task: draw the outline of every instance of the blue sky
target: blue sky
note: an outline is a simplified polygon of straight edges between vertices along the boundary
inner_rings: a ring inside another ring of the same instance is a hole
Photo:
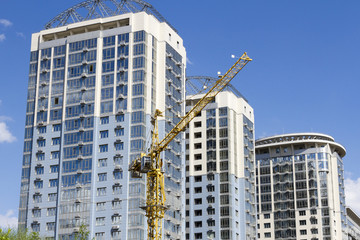
[[[188,57],[187,75],[204,75],[215,76],[218,71],[226,71],[233,63],[230,54],[240,55],[245,50],[253,60],[231,83],[249,100],[255,111],[256,131],[257,138],[277,134],[297,132],[318,132],[331,135],[348,150],[344,159],[347,188],[347,203],[360,213],[360,170],[360,164],[356,156],[359,148],[360,122],[360,102],[358,94],[360,87],[360,18],[358,14],[360,2],[355,0],[341,1],[326,0],[310,1],[269,0],[225,1],[155,0],[150,2],[179,32],[184,41]],[[2,0],[0,11],[0,162],[0,187],[2,194],[0,201],[0,226],[6,222],[11,223],[16,222],[19,193],[26,99],[27,81],[31,33],[40,31],[46,23],[62,11],[79,2],[74,0],[52,1],[39,0],[31,1],[22,0],[18,1]]]

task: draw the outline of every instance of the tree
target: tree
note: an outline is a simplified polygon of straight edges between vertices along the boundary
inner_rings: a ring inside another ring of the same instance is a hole
[[[90,231],[88,231],[87,226],[85,224],[81,224],[79,230],[79,232],[75,233],[75,240],[88,240],[90,233]]]
[[[30,234],[26,228],[26,230],[10,229],[12,228],[5,229],[1,229],[0,227],[0,240],[41,240],[40,236],[39,238],[39,233],[35,232],[30,232]]]

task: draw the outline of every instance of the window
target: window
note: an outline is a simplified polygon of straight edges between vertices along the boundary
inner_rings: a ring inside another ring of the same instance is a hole
[[[202,176],[195,176],[194,179],[195,182],[201,182],[202,180]]]
[[[306,214],[306,212],[304,211],[299,211],[299,215],[301,216],[305,216]]]
[[[104,188],[97,188],[97,196],[105,196],[106,194],[106,187],[102,187]]]
[[[116,122],[123,122],[124,120],[124,114],[119,114],[121,115],[117,115],[116,118]]]
[[[49,222],[47,223],[46,224],[46,230],[49,231],[54,231],[55,229],[55,222]]]
[[[100,122],[102,125],[110,123],[109,122],[109,117],[101,117],[100,120]]]
[[[121,207],[121,201],[119,200],[115,200],[113,201],[112,202],[112,209],[120,209]]]
[[[202,210],[194,210],[194,215],[197,216],[202,216]]]
[[[300,235],[307,235],[307,230],[300,230]]]
[[[38,127],[38,132],[39,134],[43,134],[46,133],[46,127],[44,126],[40,127]]]
[[[106,131],[100,131],[100,138],[108,138],[108,130],[104,130]]]
[[[197,205],[201,205],[202,203],[202,198],[195,198],[194,200],[194,204]]]
[[[33,195],[33,202],[36,203],[41,203],[42,201],[42,195],[40,194],[37,194]]]
[[[47,216],[55,216],[56,212],[56,208],[48,208],[47,211]]]
[[[48,195],[48,201],[50,202],[58,200],[57,199],[57,193],[51,193],[49,194]]]
[[[107,173],[99,173],[98,176],[98,181],[100,182],[108,180],[107,179]]]
[[[57,187],[58,185],[58,179],[50,179],[49,182],[49,187]]]
[[[36,175],[42,175],[44,172],[44,167],[35,167],[35,171]]]
[[[194,167],[194,171],[201,171],[202,169],[202,165],[195,165]]]
[[[112,224],[117,224],[121,222],[121,215],[114,215],[110,218],[112,219]]]
[[[59,145],[60,143],[60,138],[52,138],[52,145]]]
[[[34,180],[34,185],[35,189],[42,189],[43,187],[43,181],[41,180],[36,180],[35,182]]]
[[[50,173],[58,173],[59,171],[59,166],[57,165],[51,165],[50,168]]]
[[[105,202],[98,202],[96,205],[96,211],[104,211],[105,209]]]
[[[100,217],[96,218],[96,226],[101,226],[105,225],[105,217]]]
[[[201,160],[202,158],[202,154],[195,154],[194,157],[195,160]],[[200,144],[201,146],[201,143]],[[200,170],[201,170],[201,169],[200,168]]]
[[[122,165],[123,164],[123,160],[122,156],[115,156],[114,159],[114,165]]]
[[[59,151],[53,151],[55,152],[51,152],[51,159],[59,159]]]
[[[306,225],[306,220],[300,220],[300,225]]]
[[[45,147],[46,143],[45,139],[40,139],[36,141],[38,142],[37,143],[38,147]]]
[[[201,132],[195,132],[194,134],[194,138],[201,138],[202,134]]]
[[[122,193],[122,187],[118,185],[114,185],[116,186],[113,186],[113,195],[117,195]]]
[[[105,232],[99,232],[95,233],[95,239],[98,240],[105,240]]]
[[[115,131],[115,136],[117,137],[125,135],[124,134],[124,128],[116,128]]]
[[[195,122],[194,125],[195,128],[201,127],[201,121],[197,121],[199,122]]]
[[[120,143],[115,143],[115,150],[117,151],[125,149],[124,148],[124,143],[122,142],[118,142]]]
[[[107,165],[107,159],[106,158],[104,159],[99,159],[98,162],[98,167],[106,167]]]
[[[34,218],[38,218],[41,217],[41,209],[33,209],[32,211],[32,215]]]
[[[102,152],[108,152],[108,145],[106,144],[102,145],[99,146],[99,151]]]
[[[271,224],[269,223],[264,223],[264,228],[270,228],[271,226]]]
[[[202,188],[200,187],[195,187],[194,189],[194,193],[201,193],[202,192]]]
[[[195,228],[203,227],[202,226],[202,221],[195,221],[194,224]]]
[[[124,178],[123,177],[123,171],[114,171],[113,174],[113,178],[116,180]]]
[[[270,214],[264,214],[264,219],[270,219]]]
[[[264,234],[265,238],[271,238],[271,233],[268,232]]]

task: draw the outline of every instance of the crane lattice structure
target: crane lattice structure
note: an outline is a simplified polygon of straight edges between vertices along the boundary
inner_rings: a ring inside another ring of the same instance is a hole
[[[51,20],[45,25],[45,29],[55,28],[68,25],[68,24],[80,22],[93,19],[110,17],[128,13],[132,13],[145,12],[157,18],[161,22],[165,22],[176,32],[177,32],[175,28],[150,4],[144,1],[140,0],[86,0],[86,1],[79,3],[72,7],[62,12],[55,17]]]
[[[213,86],[208,91],[195,105],[161,141],[159,141],[158,132],[158,118],[163,116],[160,110],[156,110],[154,115],[152,141],[150,149],[148,153],[141,154],[140,159],[137,159],[132,162],[129,167],[132,177],[137,177],[141,178],[142,174],[146,172],[147,179],[146,206],[142,207],[146,212],[148,227],[148,240],[158,240],[162,239],[162,220],[166,211],[165,202],[166,200],[164,186],[163,163],[160,154],[177,135],[185,129],[189,122],[201,112],[204,107],[214,99],[217,94],[225,88],[228,84],[241,70],[251,60],[245,52],[226,73],[221,78],[217,79]]]

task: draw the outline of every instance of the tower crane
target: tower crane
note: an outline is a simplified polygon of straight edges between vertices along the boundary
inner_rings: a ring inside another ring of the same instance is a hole
[[[162,239],[162,220],[166,210],[165,203],[166,199],[164,186],[163,163],[160,157],[161,152],[164,151],[167,146],[179,133],[183,131],[192,119],[198,115],[206,105],[212,101],[219,92],[223,90],[226,86],[242,69],[252,59],[248,57],[246,51],[222,77],[218,79],[210,89],[194,106],[161,141],[159,141],[158,130],[158,118],[163,116],[161,111],[157,109],[154,114],[152,138],[151,146],[147,153],[142,153],[139,158],[134,160],[129,166],[129,170],[133,178],[141,178],[142,174],[146,174],[147,179],[146,204],[143,208],[146,212],[148,227],[148,240],[158,240]]]

